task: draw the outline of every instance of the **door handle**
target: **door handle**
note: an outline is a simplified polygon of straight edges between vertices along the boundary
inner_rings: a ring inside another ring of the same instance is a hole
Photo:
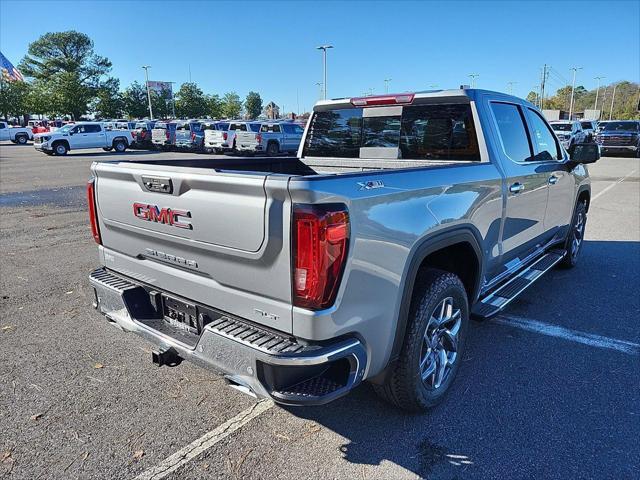
[[[517,194],[524,190],[525,188],[526,187],[522,184],[518,182],[516,182],[509,187],[509,191],[512,193]]]
[[[551,175],[548,180],[548,183],[551,185],[553,185],[557,183],[559,179],[557,176],[553,175]]]

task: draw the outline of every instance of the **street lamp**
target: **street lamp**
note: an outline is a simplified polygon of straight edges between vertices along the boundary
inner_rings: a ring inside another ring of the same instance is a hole
[[[326,101],[327,95],[327,50],[334,47],[331,45],[322,45],[315,48],[323,51],[323,80],[324,78],[323,85],[323,97]]]
[[[476,73],[472,73],[468,75],[470,77],[471,81],[471,88],[475,88],[475,79],[480,75]]]
[[[388,94],[388,88],[389,82],[393,79],[391,78],[386,78],[388,79],[384,79],[385,87],[385,93]]]
[[[573,67],[569,69],[573,72],[573,76],[571,94],[570,104],[569,115],[569,120],[572,120],[573,107],[574,97],[575,83],[576,75],[577,71],[582,69],[582,67]]]
[[[597,108],[598,94],[599,96],[600,81],[607,77],[602,76],[598,76],[593,78],[596,80],[597,80],[597,87],[596,96],[594,104],[594,110],[598,109]]]
[[[150,119],[153,119],[152,105],[151,103],[150,90],[149,86],[148,69],[152,67],[148,65],[145,65],[141,67],[145,70],[146,86],[150,116]]]

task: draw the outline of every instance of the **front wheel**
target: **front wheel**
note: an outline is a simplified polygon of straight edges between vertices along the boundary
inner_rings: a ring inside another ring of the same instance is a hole
[[[573,219],[567,239],[564,246],[565,254],[563,259],[559,265],[564,268],[572,268],[577,265],[578,257],[582,247],[587,217],[586,204],[585,202],[579,202],[576,206]]]
[[[413,295],[404,342],[397,362],[392,366],[384,385],[374,385],[374,389],[382,398],[400,408],[409,411],[420,412],[436,405],[443,399],[454,379],[462,360],[469,320],[468,300],[464,286],[459,278],[455,274],[436,269],[428,269],[420,275]]]
[[[55,145],[54,146],[54,150],[55,154],[61,156],[66,155],[68,150],[65,144],[63,143],[59,143]]]

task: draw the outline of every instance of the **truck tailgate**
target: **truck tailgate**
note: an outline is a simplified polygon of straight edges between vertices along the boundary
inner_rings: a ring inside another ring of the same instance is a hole
[[[262,173],[218,172],[212,169],[161,165],[114,163],[98,163],[93,166],[96,185],[97,210],[106,266],[127,275],[137,277],[158,288],[186,298],[286,332],[291,332],[291,288],[289,232],[290,201],[287,189],[287,176],[270,176]]]

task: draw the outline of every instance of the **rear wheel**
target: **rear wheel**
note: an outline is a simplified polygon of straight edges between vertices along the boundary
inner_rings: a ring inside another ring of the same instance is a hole
[[[268,156],[274,156],[278,154],[279,152],[279,148],[277,143],[275,142],[270,142],[267,147],[267,148],[266,152]]]
[[[391,368],[385,384],[373,386],[376,392],[387,401],[405,410],[417,412],[425,410],[436,405],[442,400],[454,379],[462,359],[469,319],[468,301],[464,286],[461,281],[455,274],[435,269],[427,269],[421,276],[413,295],[404,343],[398,360]]]
[[[127,148],[127,146],[125,142],[121,140],[118,140],[114,142],[113,147],[116,152],[121,153],[125,152]]]
[[[28,139],[29,138],[25,135],[18,135],[20,136],[16,136],[16,143],[23,145],[27,143]]]
[[[67,154],[68,150],[68,149],[64,143],[60,142],[60,143],[55,144],[53,148],[56,155],[58,155],[62,156]]]
[[[581,250],[583,242],[587,217],[586,206],[586,202],[579,202],[576,206],[572,223],[565,245],[565,256],[559,265],[564,268],[573,268],[577,263],[579,254]]]

